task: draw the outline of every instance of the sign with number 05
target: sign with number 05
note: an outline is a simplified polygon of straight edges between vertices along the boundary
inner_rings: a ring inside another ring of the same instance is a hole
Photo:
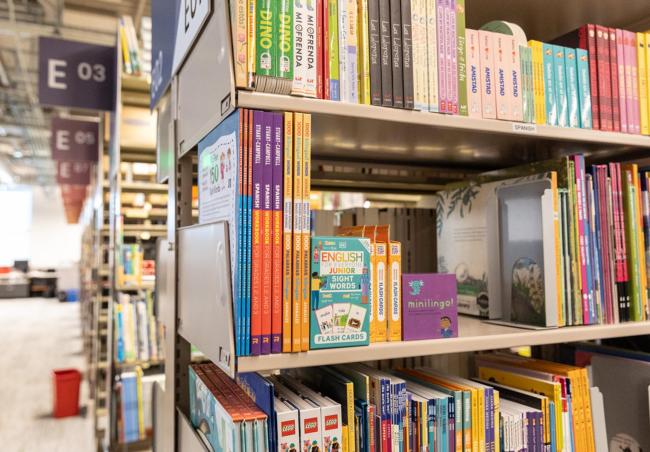
[[[116,67],[116,52],[115,47],[104,46],[46,37],[39,37],[39,99],[41,104],[59,106],[112,111],[115,105]]]
[[[67,119],[56,117],[52,119],[52,126],[51,145],[52,157],[56,160],[89,161],[97,161],[98,157],[98,145],[99,127],[98,122]]]

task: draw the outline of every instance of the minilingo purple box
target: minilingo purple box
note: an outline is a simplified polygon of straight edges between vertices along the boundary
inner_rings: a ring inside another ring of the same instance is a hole
[[[402,274],[403,341],[458,337],[457,285],[455,275],[447,274],[429,273],[425,274]]]

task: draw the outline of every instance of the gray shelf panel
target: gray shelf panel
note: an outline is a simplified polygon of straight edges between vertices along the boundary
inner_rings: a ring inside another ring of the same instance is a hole
[[[189,419],[181,411],[177,409],[177,429],[179,437],[177,442],[179,452],[210,452],[212,449],[207,441],[203,439],[196,429],[193,428]]]

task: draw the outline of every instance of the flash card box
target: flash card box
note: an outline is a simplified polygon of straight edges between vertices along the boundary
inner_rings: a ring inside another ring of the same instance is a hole
[[[371,241],[365,238],[347,237],[313,237],[311,249],[311,295],[310,348],[315,349],[369,345],[370,303],[369,299],[371,279],[369,272]]]

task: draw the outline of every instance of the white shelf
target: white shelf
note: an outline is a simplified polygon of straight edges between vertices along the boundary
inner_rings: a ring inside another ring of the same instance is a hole
[[[366,347],[342,348],[310,351],[299,353],[289,353],[251,357],[238,357],[237,362],[237,372],[265,371],[280,369],[326,365],[364,361],[369,361],[488,350],[530,345],[530,346],[629,336],[650,334],[650,322],[634,322],[612,325],[581,326],[542,330],[531,330],[486,323],[474,317],[459,316],[459,329],[460,337],[456,338],[418,341],[377,343]]]

